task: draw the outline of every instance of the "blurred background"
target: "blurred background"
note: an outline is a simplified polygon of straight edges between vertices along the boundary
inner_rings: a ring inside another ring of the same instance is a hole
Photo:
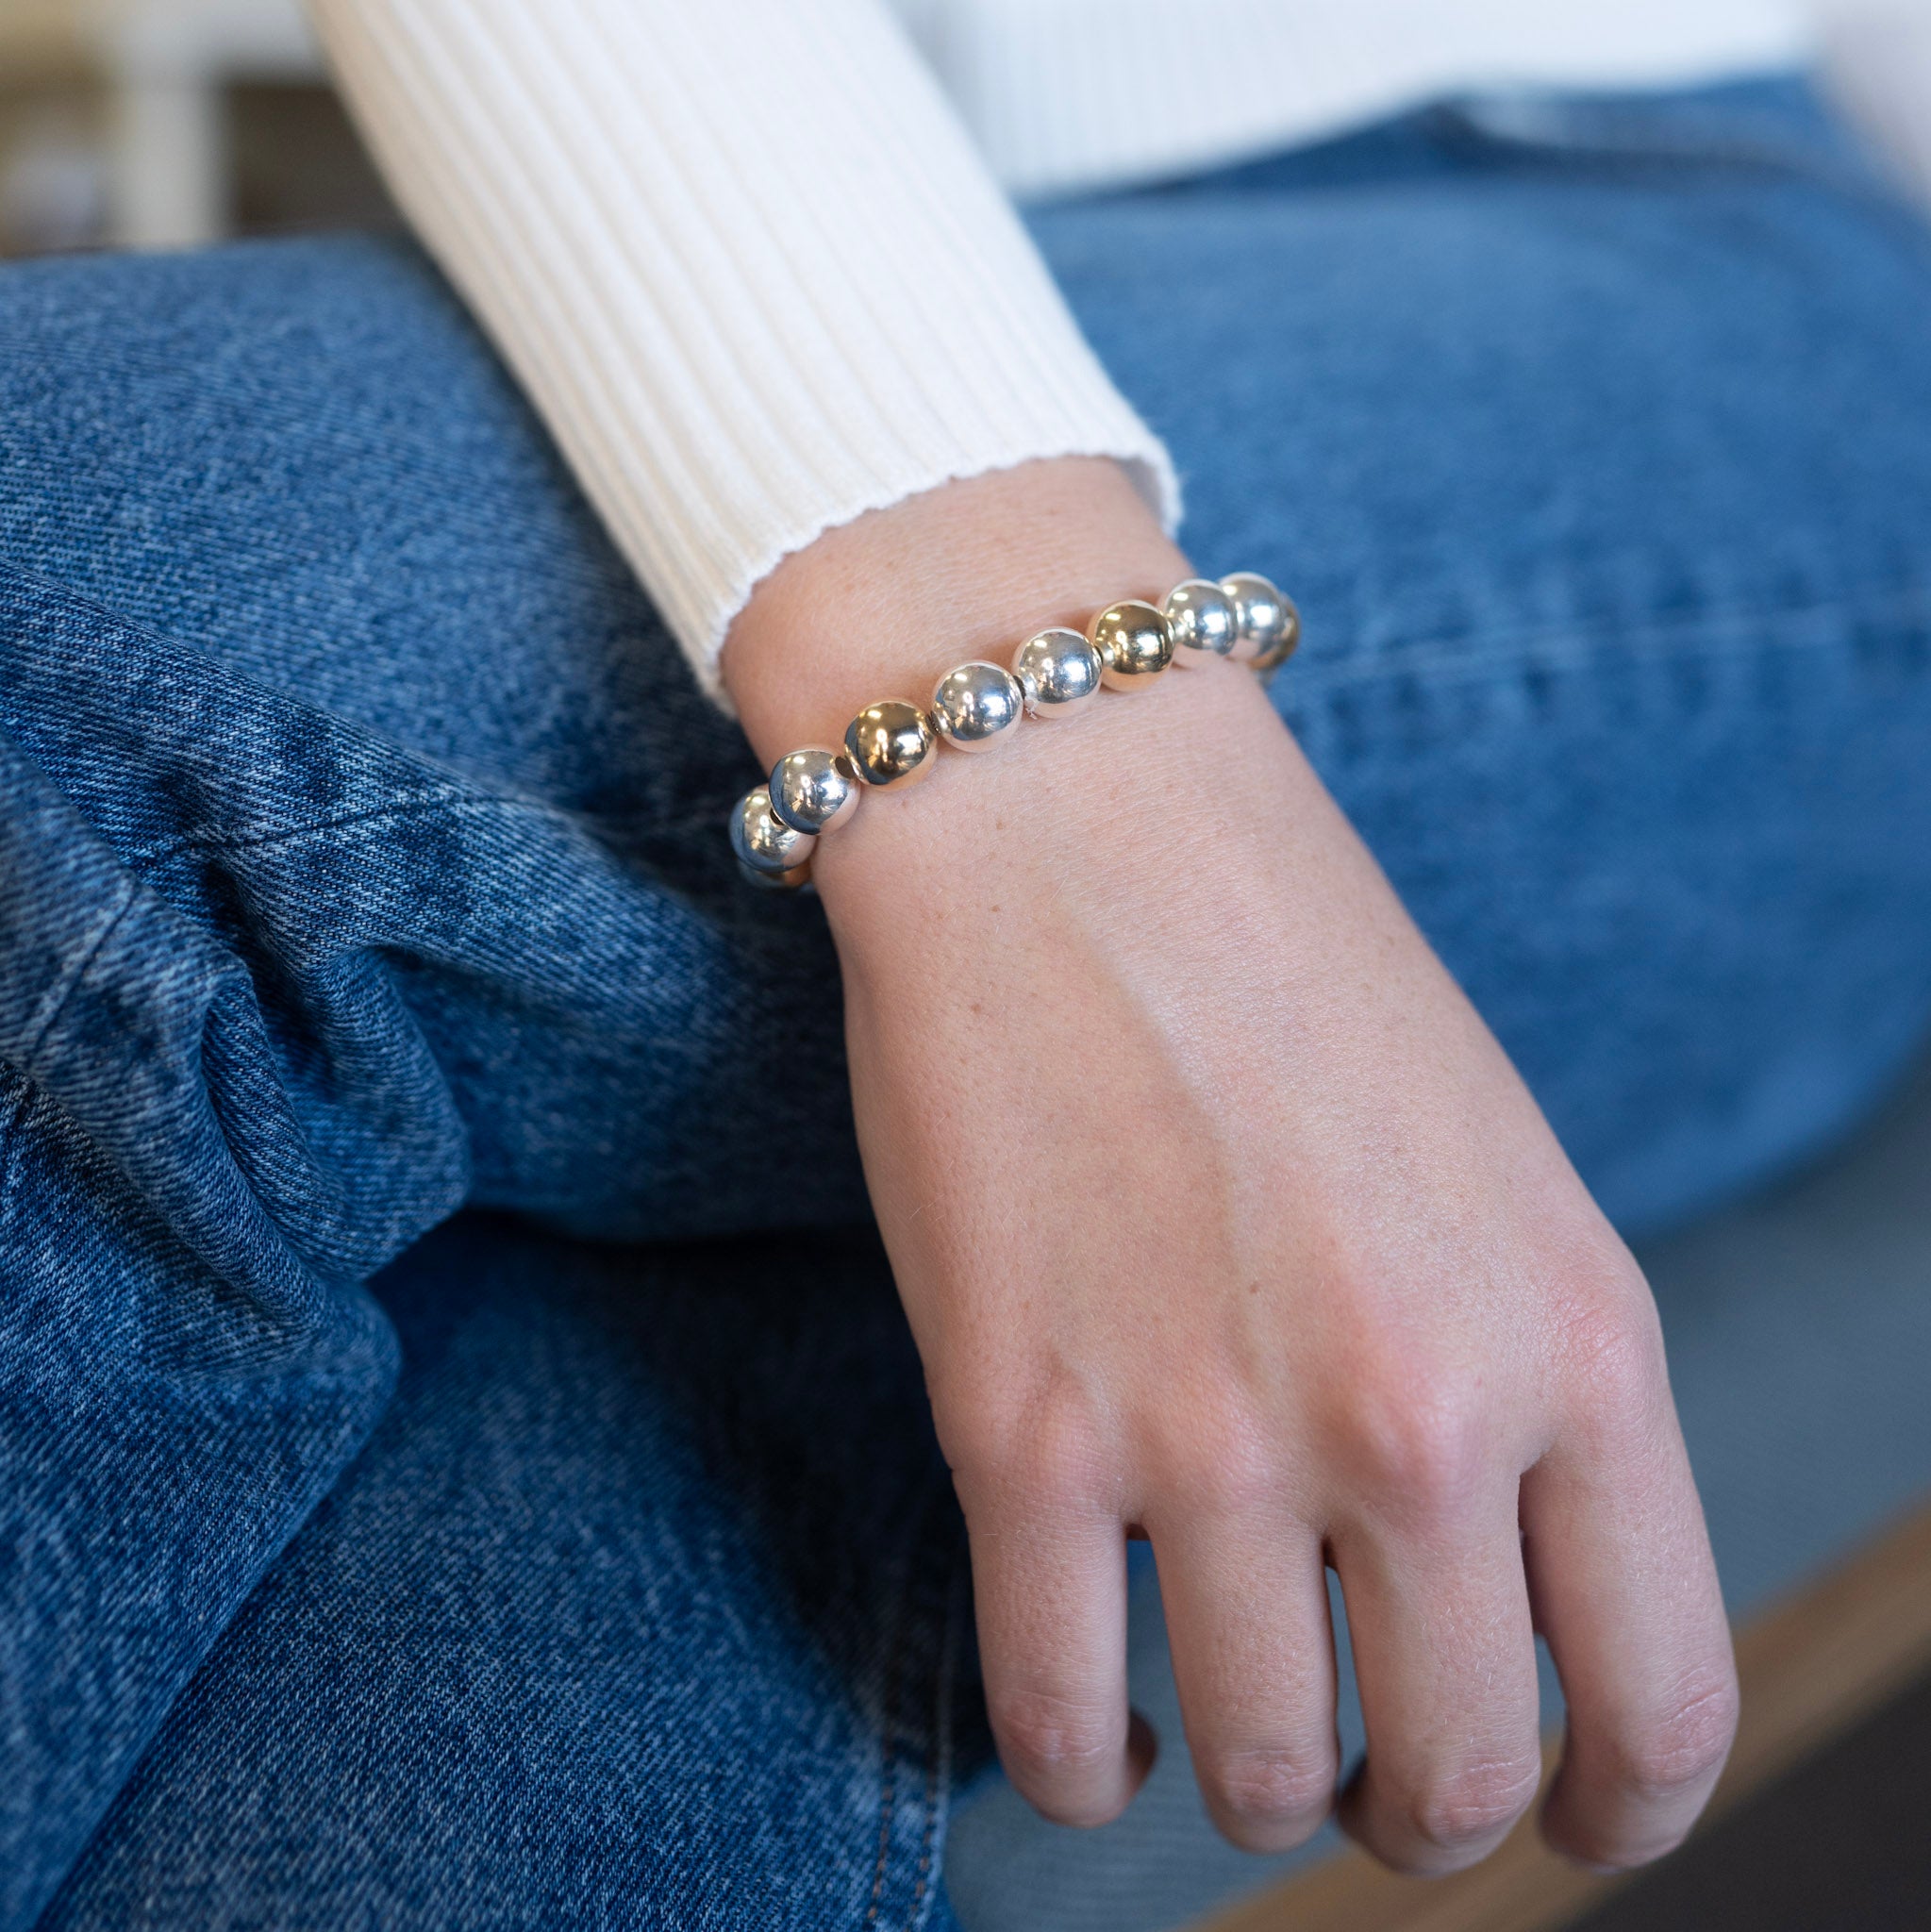
[[[334,96],[298,0],[0,0],[0,254],[16,256],[93,246],[188,246],[236,234],[392,224],[396,217]],[[1907,180],[1931,203],[1931,0],[1816,0],[1827,84]]]
[[[237,234],[394,224],[396,218],[331,89],[298,0],[0,0],[0,254],[16,256],[87,247],[192,245]]]

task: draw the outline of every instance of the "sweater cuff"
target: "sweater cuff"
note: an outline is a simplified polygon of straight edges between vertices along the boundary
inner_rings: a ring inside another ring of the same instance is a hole
[[[1093,454],[1121,459],[1171,531],[1179,497],[1169,456],[1098,366],[1025,232],[929,74],[878,0],[311,0],[345,94],[402,207],[505,356],[708,691],[722,700],[716,661],[728,624],[774,565],[832,526],[943,482],[1041,458]]]

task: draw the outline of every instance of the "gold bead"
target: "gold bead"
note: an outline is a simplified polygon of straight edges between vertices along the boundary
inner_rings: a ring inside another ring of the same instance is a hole
[[[917,706],[903,701],[890,700],[869,705],[853,719],[844,735],[844,748],[861,780],[872,787],[906,786],[918,780],[932,767],[938,736],[931,717]]]
[[[1108,607],[1094,617],[1089,627],[1089,638],[1100,653],[1104,663],[1103,683],[1119,691],[1140,688],[1155,679],[1172,661],[1174,647],[1170,627],[1158,608],[1139,600],[1126,600]]]

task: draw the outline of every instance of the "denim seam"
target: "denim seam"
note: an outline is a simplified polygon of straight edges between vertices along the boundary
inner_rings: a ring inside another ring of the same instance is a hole
[[[952,1745],[952,1706],[961,1629],[961,1587],[956,1547],[949,1539],[942,1559],[932,1554],[926,1535],[936,1498],[929,1494],[915,1508],[887,1654],[881,1714],[884,1752],[878,1853],[870,1900],[861,1924],[869,1932],[879,1924],[895,1831],[899,1779],[899,1712],[913,1673],[908,1655],[914,1631],[920,1627],[920,1601],[935,1568],[942,1560],[944,1608],[934,1662],[932,1724],[920,1756],[924,1774],[923,1814],[913,1888],[903,1922],[905,1932],[919,1932],[938,1893],[935,1885],[941,1827],[947,1811]]]
[[[1747,656],[1772,650],[1802,650],[1839,642],[1839,633],[1823,634],[1827,624],[1849,617],[1899,619],[1914,617],[1931,625],[1931,591],[1921,590],[1873,603],[1851,599],[1757,615],[1743,610],[1728,616],[1641,625],[1609,619],[1585,620],[1572,628],[1533,630],[1473,655],[1444,640],[1405,648],[1397,655],[1352,664],[1307,664],[1292,686],[1296,693],[1318,694],[1406,677],[1465,684],[1500,680],[1533,669],[1572,670],[1610,650],[1653,661],[1688,657]]]
[[[8,1060],[0,1060],[0,1064],[16,1077],[20,1090],[13,1097],[11,1106],[0,1120],[0,1194],[5,1192],[11,1176],[20,1126],[29,1107],[35,1089],[30,1076]]]
[[[190,852],[267,851],[345,830],[375,829],[385,824],[441,810],[462,816],[506,812],[589,830],[624,827],[632,822],[624,815],[574,813],[560,807],[498,793],[468,792],[452,785],[409,794],[333,816],[274,830],[226,833],[211,831],[185,834],[130,852],[125,860],[130,867],[145,870]],[[662,837],[674,838],[716,830],[722,822],[714,810],[654,822],[655,830]]]
[[[30,1061],[59,1020],[74,992],[137,899],[137,891],[133,880],[123,880],[117,900],[100,915],[77,959],[45,996],[47,1011],[30,1029],[23,1044],[22,1062]]]
[[[187,835],[129,855],[128,865],[145,870],[186,853],[263,852],[290,848],[347,830],[367,834],[396,823],[440,812],[455,816],[486,816],[508,811],[552,822],[570,817],[555,808],[500,795],[465,793],[453,787],[439,792],[423,792],[336,816],[272,831]]]
[[[125,862],[139,869],[193,850],[220,851],[271,846],[390,815],[406,815],[442,804],[490,807],[591,823],[623,823],[567,811],[546,802],[488,792],[470,792],[458,781],[444,779],[404,793],[378,806],[359,808],[282,830],[258,832],[181,834],[128,854]],[[325,718],[328,716],[270,686],[208,666],[200,654],[150,626],[64,583],[0,558],[0,591],[10,582],[75,612],[90,616],[158,650],[235,684],[265,705]],[[665,829],[674,834],[708,824],[709,817],[693,814],[689,820],[672,822]],[[398,746],[403,756],[418,759],[421,755]]]
[[[1478,91],[1423,111],[1448,142],[1466,143],[1498,160],[1541,162],[1578,173],[1598,172],[1638,179],[1659,171],[1688,169],[1780,175],[1841,192],[1853,200],[1871,198],[1882,186],[1865,171],[1831,153],[1743,132],[1663,132],[1657,117],[1646,110],[1589,112],[1568,129],[1507,123],[1514,103]]]
[[[135,868],[148,868],[190,851],[234,851],[271,848],[382,819],[407,817],[436,807],[496,801],[470,801],[457,786],[445,784],[431,789],[402,794],[379,805],[360,807],[290,827],[256,832],[188,832],[130,852],[125,862]]]
[[[185,834],[130,854],[126,862],[138,866],[159,862],[187,850],[222,850],[271,844],[279,840],[294,840],[391,812],[418,810],[438,803],[486,805],[593,824],[624,824],[630,822],[623,815],[574,813],[545,801],[467,790],[459,781],[445,779],[412,791],[380,806],[358,808],[338,818],[326,818],[276,832]],[[175,642],[165,634],[57,579],[0,558],[0,594],[10,583],[137,638],[148,645],[233,683],[263,704],[322,717],[328,715],[273,687],[208,665],[198,652]],[[656,823],[670,837],[710,829],[721,808]],[[398,745],[403,756],[419,759],[422,755]]]
[[[1741,656],[1772,649],[1802,649],[1835,641],[1823,628],[1850,615],[1890,620],[1911,616],[1931,623],[1931,591],[1916,588],[1873,599],[1855,597],[1756,614],[1745,611],[1643,625],[1608,619],[1586,620],[1571,630],[1536,629],[1472,655],[1442,640],[1367,662],[1304,666],[1292,688],[1294,697],[1318,698],[1366,686],[1409,679],[1465,686],[1506,679],[1534,669],[1573,670],[1606,651],[1644,658]],[[504,811],[589,825],[626,824],[623,817],[574,815],[554,806],[498,793],[473,794],[445,782],[395,799],[272,831],[183,834],[130,853],[127,864],[144,870],[190,851],[272,850],[352,828],[373,827],[443,808],[459,813]],[[683,837],[710,829],[711,814],[693,814],[659,824],[663,837]]]

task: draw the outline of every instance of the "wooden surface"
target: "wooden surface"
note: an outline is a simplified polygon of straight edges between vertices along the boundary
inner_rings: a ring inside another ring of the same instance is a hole
[[[1746,1797],[1812,1750],[1853,1724],[1931,1665],[1931,1505],[1926,1505],[1828,1574],[1752,1621],[1737,1638],[1742,1703],[1738,1742],[1705,1821]],[[1353,1850],[1203,1924],[1197,1932],[1549,1932],[1571,1924],[1622,1880],[1579,1870],[1546,1850],[1535,1833],[1533,1813],[1484,1864],[1444,1880],[1425,1881],[1397,1877]],[[1554,1742],[1545,1749],[1545,1782],[1555,1766]]]

